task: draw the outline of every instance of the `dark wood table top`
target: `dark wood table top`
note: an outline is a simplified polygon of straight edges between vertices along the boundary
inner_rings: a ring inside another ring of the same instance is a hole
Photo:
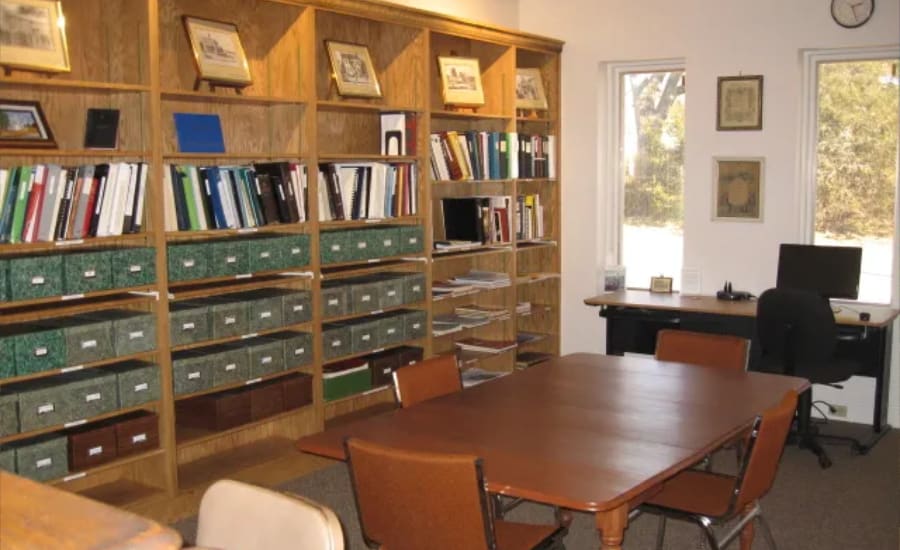
[[[755,415],[778,403],[786,390],[804,390],[809,384],[805,379],[760,373],[731,373],[708,368],[638,358],[585,354],[573,354],[440,398],[328,430],[298,440],[299,450],[344,460],[343,440],[350,435],[410,449],[474,454],[482,457],[489,491],[585,511],[604,511],[632,501],[665,479],[695,463],[749,426]]]
[[[181,548],[181,537],[177,532],[160,524],[132,513],[53,487],[0,471],[0,549],[48,548],[61,549],[103,549],[164,550]]]
[[[669,310],[735,316],[756,317],[757,300],[732,301],[719,300],[714,296],[703,295],[693,296],[676,293],[652,293],[647,290],[637,289],[628,289],[606,293],[585,299],[584,304],[591,306],[613,306],[639,308],[655,310]],[[871,304],[855,304],[845,307],[835,303],[835,319],[838,324],[877,327],[884,326],[892,322],[900,313],[897,309]],[[858,313],[862,311],[870,312],[870,320],[861,322]]]

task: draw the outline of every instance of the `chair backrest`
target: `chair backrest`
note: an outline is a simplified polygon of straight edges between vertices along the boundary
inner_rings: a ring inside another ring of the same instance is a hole
[[[787,392],[779,404],[765,411],[755,422],[748,441],[741,470],[738,477],[738,491],[731,510],[736,511],[765,495],[773,484],[788,433],[793,420],[798,398],[797,392],[791,390]]]
[[[400,450],[357,439],[348,439],[345,444],[361,527],[367,544],[387,550],[416,550],[426,548],[431,550],[486,549],[495,547],[493,524],[489,517],[481,463],[477,457],[468,455],[453,455]]]
[[[405,408],[426,400],[456,392],[462,390],[462,384],[459,369],[454,355],[443,355],[424,360],[411,365],[402,367],[393,373],[395,392],[398,403]]]
[[[773,288],[762,293],[758,300],[756,322],[761,355],[761,368],[767,371],[794,374],[816,381],[826,373],[828,361],[833,358],[837,340],[835,319],[828,300],[811,291]],[[837,375],[833,381],[843,380],[853,373]],[[833,380],[820,380],[826,383]]]
[[[331,509],[300,496],[283,494],[255,486],[230,480],[219,480],[207,489],[201,501],[198,520],[197,546],[227,550],[293,550],[299,548],[314,550],[344,550],[344,539],[340,521]]]
[[[720,368],[739,372],[746,370],[749,350],[749,340],[737,336],[705,333],[681,330],[666,329],[657,332],[656,355],[657,360],[686,363],[696,365]]]

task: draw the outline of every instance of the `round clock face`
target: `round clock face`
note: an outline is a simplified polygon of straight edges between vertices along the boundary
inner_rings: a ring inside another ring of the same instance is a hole
[[[871,17],[874,10],[874,0],[832,0],[831,5],[831,14],[834,20],[840,25],[849,28],[859,27],[868,21]]]

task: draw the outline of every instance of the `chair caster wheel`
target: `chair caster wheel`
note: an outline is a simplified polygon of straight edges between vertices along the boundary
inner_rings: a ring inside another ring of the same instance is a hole
[[[832,466],[832,462],[830,458],[828,456],[824,455],[819,455],[818,457],[818,461],[821,468],[822,469],[827,469],[831,467]]]

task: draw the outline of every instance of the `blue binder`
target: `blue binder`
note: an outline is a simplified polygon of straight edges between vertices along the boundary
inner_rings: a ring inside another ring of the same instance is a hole
[[[174,120],[178,142],[179,151],[185,153],[225,153],[224,140],[219,116],[214,114],[182,113],[174,113]]]

